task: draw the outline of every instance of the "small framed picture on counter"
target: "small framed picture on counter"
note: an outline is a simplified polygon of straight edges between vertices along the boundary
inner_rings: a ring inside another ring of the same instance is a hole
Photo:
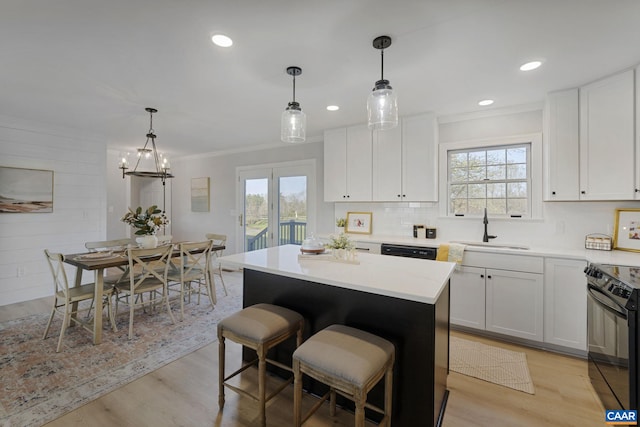
[[[613,249],[637,252],[640,252],[640,209],[626,208],[616,209],[615,218],[615,223]]]
[[[347,214],[345,232],[349,233],[366,234],[372,234],[372,212],[348,212]]]

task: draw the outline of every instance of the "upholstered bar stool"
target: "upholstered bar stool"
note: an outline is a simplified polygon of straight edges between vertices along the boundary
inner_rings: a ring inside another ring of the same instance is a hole
[[[384,415],[379,425],[390,426],[392,407],[392,389],[395,352],[393,344],[380,337],[358,329],[342,325],[332,325],[322,330],[311,337],[293,353],[294,389],[294,426],[299,427],[317,410],[328,397],[330,398],[330,415],[334,417],[336,403],[335,392],[355,401],[355,427],[365,427],[365,406]],[[302,419],[302,383],[303,373],[329,386],[330,390],[311,409],[306,416]],[[384,410],[366,402],[368,392],[385,376]]]
[[[292,382],[293,377],[283,383],[270,395],[266,397],[266,362],[291,372],[291,367],[267,358],[267,351],[296,334],[296,347],[301,346],[304,323],[304,318],[296,312],[280,306],[268,304],[258,304],[248,307],[235,314],[223,319],[218,325],[219,353],[219,406],[222,411],[225,402],[224,391],[225,387],[259,402],[261,425],[266,426],[266,415],[265,406],[267,402]],[[225,338],[257,351],[257,359],[245,364],[239,369],[225,378]],[[226,382],[253,365],[258,361],[258,394],[257,396]]]

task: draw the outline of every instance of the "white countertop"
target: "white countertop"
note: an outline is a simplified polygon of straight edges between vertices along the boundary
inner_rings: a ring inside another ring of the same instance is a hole
[[[465,250],[469,251],[511,254],[570,259],[583,260],[596,263],[621,265],[640,266],[640,253],[616,250],[610,251],[590,250],[582,248],[561,248],[530,246],[527,245],[529,249],[498,248],[489,246],[485,247],[479,246],[467,246]],[[442,239],[432,239],[408,237],[388,235],[371,235],[347,234],[352,241],[375,243],[381,243],[416,246],[437,248],[442,244],[453,243]],[[516,243],[495,241],[490,243],[501,244],[507,244],[511,243],[515,246],[519,245]],[[329,235],[321,235],[320,238],[327,238]]]
[[[362,253],[358,253],[359,264],[351,264],[318,259],[297,259],[300,252],[300,245],[285,245],[271,248],[225,256],[218,259],[222,265],[245,268],[334,286],[425,303],[434,304],[445,286],[455,267],[454,263]]]

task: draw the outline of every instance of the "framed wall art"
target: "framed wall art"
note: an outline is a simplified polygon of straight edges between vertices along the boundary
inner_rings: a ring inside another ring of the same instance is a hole
[[[372,212],[348,212],[346,220],[345,232],[349,233],[366,234],[372,234]]]
[[[209,212],[210,208],[210,192],[209,177],[204,177],[200,178],[191,178],[191,212]]]
[[[26,169],[22,168],[6,167],[0,166],[0,213],[49,213],[53,212],[53,171],[49,170]]]
[[[640,252],[640,209],[626,208],[619,209],[616,209],[615,216],[615,222],[613,248],[614,249],[629,251]]]

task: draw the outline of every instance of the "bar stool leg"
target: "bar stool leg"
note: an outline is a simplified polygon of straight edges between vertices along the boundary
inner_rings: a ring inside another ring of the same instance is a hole
[[[219,343],[219,396],[218,401],[220,410],[222,410],[224,406],[225,402],[224,390],[225,368],[225,338],[220,334],[218,335]]]
[[[303,388],[302,375],[300,369],[300,362],[294,358],[293,362],[294,384],[294,411],[293,415],[294,421],[294,427],[301,427],[302,396]]]
[[[333,417],[336,415],[336,393],[334,388],[330,388],[330,416]]]
[[[261,425],[264,427],[266,426],[266,401],[266,352],[264,346],[260,345],[257,350],[259,359],[258,366],[259,376],[258,393],[260,408],[260,415]]]
[[[389,427],[391,424],[391,419],[390,415],[392,412],[392,403],[393,371],[393,366],[390,366],[387,370],[385,377],[385,412],[386,426]]]
[[[365,409],[366,395],[362,390],[358,390],[355,395],[355,427],[365,427]]]

